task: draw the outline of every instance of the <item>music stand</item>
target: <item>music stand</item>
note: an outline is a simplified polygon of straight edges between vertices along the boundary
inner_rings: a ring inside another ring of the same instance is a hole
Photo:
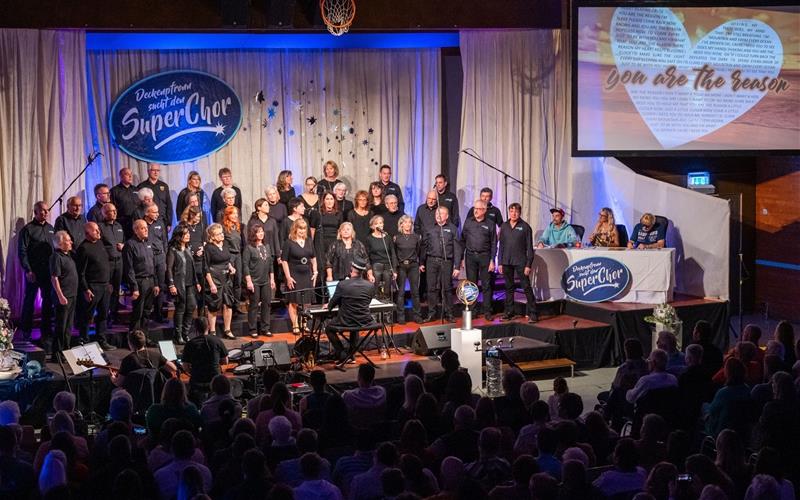
[[[87,417],[87,422],[93,424],[97,424],[100,420],[95,410],[94,377],[94,367],[78,365],[78,361],[88,359],[94,364],[102,366],[108,364],[103,355],[103,351],[97,342],[91,342],[86,344],[77,346],[71,349],[62,351],[63,355],[74,375],[80,375],[88,371],[89,377],[89,411]]]

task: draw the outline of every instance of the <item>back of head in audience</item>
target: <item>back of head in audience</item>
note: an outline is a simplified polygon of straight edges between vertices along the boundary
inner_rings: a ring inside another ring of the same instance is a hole
[[[753,477],[744,497],[745,500],[782,500],[781,487],[774,477],[763,474],[758,474]]]
[[[308,452],[316,452],[318,448],[318,438],[315,430],[304,428],[299,431],[296,438],[298,450],[302,454]]]
[[[441,355],[440,359],[440,363],[443,369],[447,372],[456,371],[460,366],[458,355],[456,352],[450,349],[446,349]]]
[[[305,480],[317,480],[320,476],[322,465],[322,460],[319,455],[313,452],[303,453],[300,459],[300,470]]]
[[[381,481],[384,498],[391,498],[399,496],[405,489],[405,480],[402,471],[398,468],[389,467],[382,471],[381,476]]]
[[[53,400],[53,407],[56,412],[62,410],[68,413],[74,413],[75,410],[76,398],[74,394],[70,392],[66,391],[61,391],[56,394]]]
[[[532,500],[556,500],[558,497],[558,484],[557,480],[547,473],[536,473],[531,476],[529,483],[529,488]]]
[[[559,411],[559,417],[570,420],[573,420],[579,418],[583,411],[583,402],[581,396],[576,393],[565,393],[561,398],[558,405]]]
[[[75,433],[74,423],[71,417],[67,412],[61,410],[56,412],[49,424],[51,435],[54,435],[59,432],[67,432],[73,436]]]
[[[654,349],[650,354],[648,359],[652,372],[661,372],[665,371],[668,361],[668,354],[664,350],[660,349]]]
[[[656,498],[669,498],[669,491],[670,483],[676,480],[678,474],[678,470],[676,466],[669,462],[659,462],[653,466],[645,482],[644,488],[646,492],[650,493]]]
[[[517,367],[507,367],[503,372],[502,385],[506,396],[515,399],[520,398],[520,389],[525,380],[523,373]]]
[[[699,344],[691,344],[686,347],[685,357],[685,361],[688,366],[697,366],[702,363],[703,355],[703,347]]]
[[[262,451],[256,448],[246,450],[242,459],[242,471],[246,479],[256,479],[265,477],[267,472],[265,456]]]
[[[540,399],[540,392],[537,384],[533,381],[525,381],[520,388],[520,396],[525,407],[529,410],[534,403]]]
[[[359,384],[363,387],[371,386],[373,384],[375,375],[375,369],[372,365],[368,364],[361,364],[358,369],[358,380]]]
[[[442,489],[448,491],[452,491],[456,490],[464,474],[464,465],[460,458],[452,456],[447,456],[442,462],[440,467],[441,471]]]
[[[376,463],[381,464],[387,467],[392,467],[396,465],[398,460],[398,454],[396,446],[390,442],[384,442],[379,445],[376,452],[375,459]]]
[[[638,453],[635,443],[631,438],[621,438],[617,443],[613,455],[614,463],[617,468],[622,471],[631,472],[635,470],[639,462]]]
[[[711,343],[713,334],[712,325],[707,321],[703,320],[699,320],[695,325],[693,332],[693,340],[697,342],[704,343]]]
[[[16,401],[8,400],[0,402],[0,425],[18,424],[21,414],[19,407]]]
[[[291,441],[292,427],[291,423],[285,416],[280,415],[272,417],[268,424],[268,429],[271,437],[272,437],[274,444],[281,445],[287,444]]]
[[[403,376],[404,378],[411,374],[417,375],[420,379],[425,380],[425,373],[424,368],[420,362],[413,360],[406,362],[403,368]]]
[[[211,389],[214,394],[218,396],[223,396],[230,395],[231,389],[231,384],[228,378],[223,374],[218,374],[212,378],[211,383]]]
[[[624,341],[624,349],[625,355],[627,360],[635,360],[643,358],[643,348],[641,342],[637,339],[630,338]]]
[[[316,369],[311,372],[309,379],[309,383],[315,392],[322,392],[327,382],[326,376],[324,371],[320,369]]]
[[[754,324],[749,324],[744,327],[742,332],[741,339],[744,341],[748,341],[758,345],[760,341],[762,334],[762,330],[758,325]]]
[[[726,382],[726,385],[732,386],[744,384],[745,382],[746,369],[742,361],[736,358],[730,357],[725,361],[724,370]]]
[[[171,443],[171,451],[176,460],[189,460],[193,455],[195,450],[194,447],[194,438],[190,432],[186,430],[180,430],[173,435]]]

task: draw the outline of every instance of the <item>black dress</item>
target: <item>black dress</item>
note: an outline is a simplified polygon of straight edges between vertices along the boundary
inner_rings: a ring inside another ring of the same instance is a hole
[[[332,271],[332,276],[334,280],[342,280],[350,276],[351,266],[354,256],[360,256],[365,262],[369,259],[365,246],[358,240],[354,239],[349,250],[342,240],[335,240],[329,248],[326,254],[325,265],[325,269],[330,268]]]
[[[301,247],[296,241],[288,240],[283,244],[281,259],[287,263],[291,277],[295,280],[295,289],[298,290],[312,288],[311,274],[312,276],[312,266],[311,259],[315,257],[314,248],[311,240],[306,239],[304,246]],[[292,303],[311,303],[314,294],[311,290],[304,292],[294,292],[287,289],[287,299]]]
[[[217,288],[217,294],[212,294],[206,280],[204,280],[206,293],[205,294],[205,302],[210,312],[217,312],[225,305],[231,307],[235,305],[236,301],[233,294],[233,287],[229,272],[228,265],[232,263],[231,254],[225,246],[221,249],[213,244],[207,244],[204,249],[204,255],[206,271],[211,275],[212,280]]]
[[[230,231],[224,231],[224,245],[231,254],[231,262],[233,263],[236,273],[230,278],[233,288],[234,297],[238,300],[241,295],[242,265],[242,254],[243,240],[241,230],[235,228]]]
[[[366,245],[367,239],[371,232],[369,225],[370,220],[374,214],[369,210],[366,215],[362,216],[357,213],[355,209],[353,209],[347,214],[347,219],[353,226],[356,238],[364,244]]]
[[[324,257],[327,253],[329,248],[337,238],[337,235],[339,227],[343,221],[341,212],[334,213],[328,213],[320,214],[320,231],[318,231],[317,235],[321,242],[321,252],[318,253],[320,257]]]
[[[339,178],[332,181],[329,181],[323,177],[317,184],[317,193],[320,197],[326,191],[331,192],[332,194],[334,186],[339,182]]]
[[[279,200],[284,206],[288,206],[288,202],[292,199],[297,197],[294,187],[292,186],[289,190],[285,191],[279,191]]]

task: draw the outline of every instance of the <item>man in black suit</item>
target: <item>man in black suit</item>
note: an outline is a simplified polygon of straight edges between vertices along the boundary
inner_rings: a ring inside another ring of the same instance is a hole
[[[33,320],[34,304],[37,292],[41,292],[41,343],[47,344],[51,333],[53,308],[51,276],[49,266],[49,259],[53,252],[53,241],[55,234],[55,228],[47,222],[49,210],[44,201],[37,201],[34,206],[34,218],[21,229],[18,239],[18,253],[20,264],[25,272],[25,289],[23,306],[19,326],[25,340],[30,340]]]
[[[347,355],[353,352],[358,343],[359,337],[359,329],[374,322],[373,318],[369,312],[369,305],[375,294],[375,286],[366,279],[367,262],[357,255],[352,262],[350,278],[339,282],[334,293],[326,307],[330,308],[339,307],[338,316],[329,322],[326,333],[332,346],[334,347],[337,359],[341,360],[346,359]],[[343,345],[336,331],[330,327],[351,327],[349,342],[349,353],[345,353]]]

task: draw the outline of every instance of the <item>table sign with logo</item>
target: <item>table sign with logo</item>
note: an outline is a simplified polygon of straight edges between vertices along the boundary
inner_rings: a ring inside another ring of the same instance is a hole
[[[631,273],[627,266],[620,261],[606,257],[596,256],[577,261],[569,265],[565,270],[562,276],[561,283],[563,289],[567,296],[573,300],[586,303],[594,303],[612,300],[624,292],[631,281]]]
[[[191,161],[207,156],[225,146],[238,133],[242,120],[242,107],[239,97],[229,85],[215,76],[190,69],[159,73],[135,82],[118,96],[111,109],[109,116],[109,128],[113,142],[127,154],[140,160],[157,163],[178,163]]]

